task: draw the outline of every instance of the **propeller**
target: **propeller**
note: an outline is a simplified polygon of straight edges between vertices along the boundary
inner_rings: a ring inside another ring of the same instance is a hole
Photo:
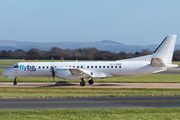
[[[54,82],[55,72],[54,67],[52,65],[51,69],[53,80]]]

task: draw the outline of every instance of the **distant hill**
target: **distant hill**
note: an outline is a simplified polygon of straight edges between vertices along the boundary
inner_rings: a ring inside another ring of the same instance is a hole
[[[26,51],[31,49],[32,48],[37,48],[41,50],[49,50],[53,47],[58,47],[64,49],[70,49],[70,50],[87,47],[94,47],[100,50],[104,50],[112,52],[116,52],[117,53],[123,51],[128,53],[129,52],[133,52],[133,53],[137,51],[139,52],[143,49],[147,49],[151,51],[154,51],[157,47],[159,45],[148,45],[144,46],[138,45],[127,45],[117,42],[110,40],[105,40],[94,42],[24,42],[20,41],[4,40],[0,40],[0,50],[11,50],[13,51],[17,49],[22,49]],[[180,49],[180,45],[176,45],[175,48],[176,49]]]
[[[106,43],[110,43],[111,45],[111,43],[124,45],[124,44],[110,40],[103,40],[100,42]]]

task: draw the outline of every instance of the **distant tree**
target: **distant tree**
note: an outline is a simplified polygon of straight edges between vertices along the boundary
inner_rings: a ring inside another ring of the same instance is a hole
[[[180,61],[180,50],[175,50],[177,51],[174,51],[173,57],[173,61]]]
[[[131,52],[129,53],[127,53],[127,58],[133,58],[135,55]]]
[[[127,53],[123,51],[117,53],[106,51],[99,50],[96,48],[81,48],[73,50],[67,49],[63,49],[56,47],[54,47],[50,49],[52,50],[47,51],[43,50],[42,51],[38,49],[34,48],[33,48],[26,52],[24,50],[20,49],[15,50],[14,52],[10,50],[6,51],[7,50],[1,50],[0,53],[0,58],[6,59],[4,58],[11,59],[24,59],[22,58],[29,59],[51,59],[52,57],[55,59],[61,59],[62,56],[65,59],[73,60],[77,59],[82,60],[114,60],[132,58],[150,54],[154,53],[146,49],[144,49],[140,52],[131,53]],[[175,52],[174,50],[173,61],[180,61],[180,50],[176,50]]]
[[[30,49],[30,50],[26,52],[27,58],[28,59],[41,59],[40,56],[40,50],[35,48],[34,48]]]
[[[13,51],[12,50],[8,50],[7,53],[12,53]]]
[[[127,56],[126,52],[123,51],[118,53],[118,57],[119,61],[121,59],[126,59],[127,57]]]
[[[141,53],[139,54],[142,56],[152,54],[154,52],[151,52],[147,49],[142,49]]]
[[[55,47],[51,48],[51,50],[49,52],[50,57],[49,55],[50,59],[52,57],[55,59],[61,59],[61,57],[64,57],[64,51],[63,53],[64,50],[60,48],[56,47]]]
[[[140,53],[136,51],[134,55],[135,57],[139,57],[140,55]]]
[[[17,49],[17,50],[14,51],[16,52],[25,52],[25,51],[21,49]]]

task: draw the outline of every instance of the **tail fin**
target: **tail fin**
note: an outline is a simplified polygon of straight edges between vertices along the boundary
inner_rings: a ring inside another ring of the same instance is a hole
[[[171,64],[172,60],[173,52],[174,52],[174,48],[176,40],[176,37],[178,36],[174,35],[169,35],[166,37],[165,38],[155,51],[152,56],[152,58],[159,58],[161,59],[163,63],[167,64]]]

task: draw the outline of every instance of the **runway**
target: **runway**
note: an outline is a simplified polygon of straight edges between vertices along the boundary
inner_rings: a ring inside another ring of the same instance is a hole
[[[80,83],[21,83],[17,83],[17,85],[13,85],[13,83],[7,83],[1,82],[0,85],[0,87],[50,87],[67,88],[180,88],[180,83],[94,83],[93,85],[85,84],[87,85],[83,87],[78,84]]]
[[[159,108],[170,107],[180,107],[180,96],[153,96],[149,97],[86,97],[66,98],[1,98],[0,101],[0,109],[79,109],[100,108],[126,108],[145,107]]]

